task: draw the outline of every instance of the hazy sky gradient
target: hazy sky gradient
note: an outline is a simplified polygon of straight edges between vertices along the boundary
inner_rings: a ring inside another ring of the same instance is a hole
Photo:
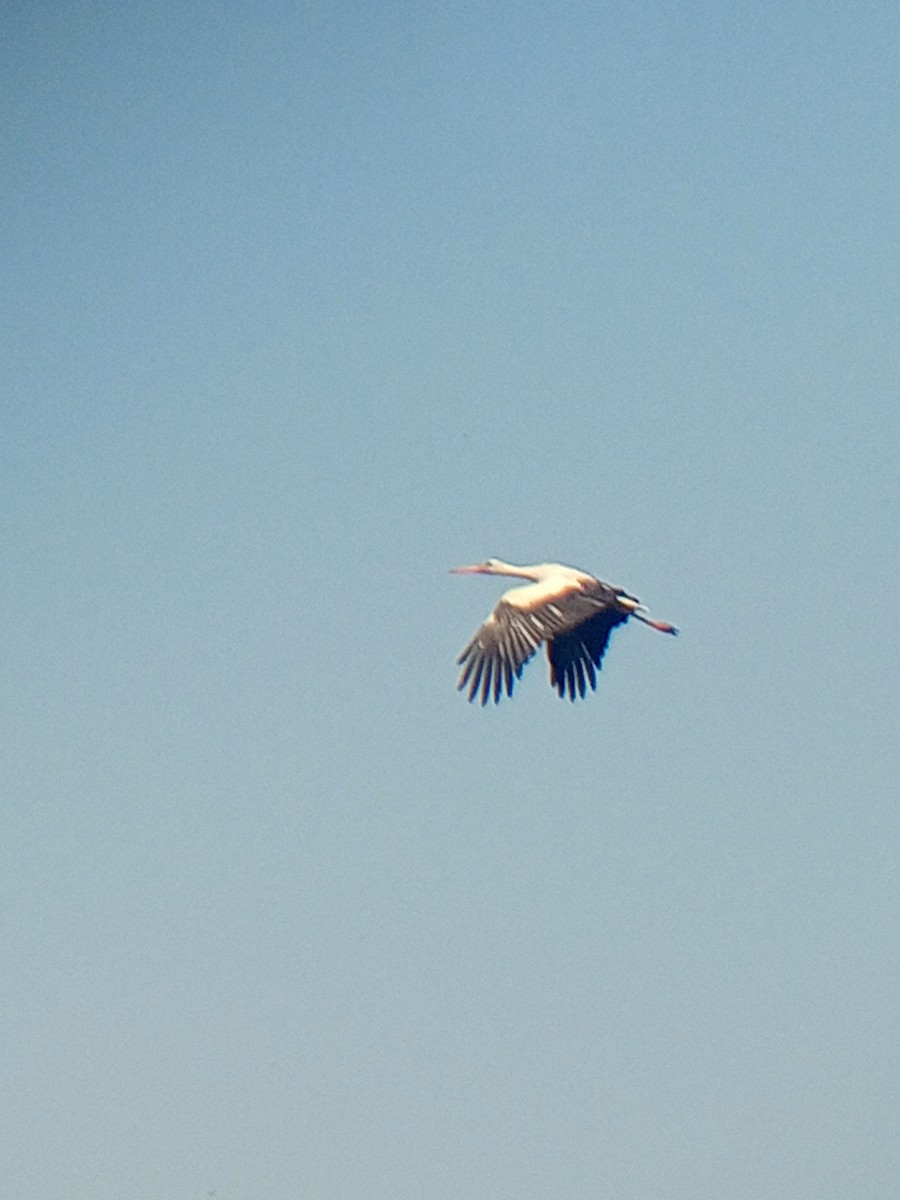
[[[477,1200],[886,1200],[900,1179],[900,633],[897,626],[900,416],[900,11],[894,3],[281,4],[8,4],[2,22],[3,136],[0,529],[3,539],[2,1008],[5,1091],[0,1177],[19,1200]],[[511,701],[485,712],[456,693],[454,658],[502,588],[446,569],[487,557],[570,562],[625,587],[683,630],[677,642],[633,625],[615,634],[596,697],[560,703],[536,660]]]

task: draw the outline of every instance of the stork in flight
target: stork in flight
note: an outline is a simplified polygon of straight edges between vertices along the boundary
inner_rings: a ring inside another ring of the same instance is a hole
[[[585,697],[587,686],[596,691],[596,677],[613,629],[632,617],[659,631],[675,635],[679,631],[669,622],[654,620],[635,597],[580,570],[557,563],[516,566],[495,558],[484,562],[453,569],[453,573],[500,575],[526,579],[530,583],[507,590],[456,660],[463,667],[457,690],[469,689],[469,702],[480,696],[482,706],[492,698],[496,704],[504,693],[512,697],[514,682],[543,641],[547,644],[551,684],[556,687],[561,698]]]

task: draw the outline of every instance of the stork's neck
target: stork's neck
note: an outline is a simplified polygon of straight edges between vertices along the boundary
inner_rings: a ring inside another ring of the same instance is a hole
[[[528,565],[516,565],[492,557],[484,562],[463,567],[453,568],[454,573],[465,574],[481,574],[507,576],[524,579],[534,583],[541,583],[554,579],[567,580],[578,583],[589,583],[595,578],[579,570],[557,563],[544,563]]]
[[[545,579],[551,572],[546,564],[529,565],[521,566],[505,562],[501,560],[491,560],[489,570],[485,573],[521,578],[534,582],[539,582]]]
[[[525,579],[535,583],[563,580],[581,584],[593,582],[594,577],[584,572],[557,562],[550,562],[520,566],[507,563],[502,560],[491,560],[491,573],[506,575]]]

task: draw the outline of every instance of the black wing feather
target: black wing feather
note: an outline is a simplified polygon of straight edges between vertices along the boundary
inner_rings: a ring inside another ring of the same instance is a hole
[[[501,602],[463,650],[457,661],[463,668],[458,685],[459,691],[468,687],[468,700],[473,701],[479,699],[484,706],[492,699],[497,704],[504,694],[511,696],[515,682],[521,677],[523,667],[536,652],[544,635],[524,624],[523,614],[513,606]]]
[[[596,675],[595,668],[599,669],[613,629],[628,620],[629,613],[609,607],[597,613],[571,630],[557,635],[548,644],[548,653],[551,669],[551,683],[556,687],[561,698],[569,697],[573,702],[579,694],[583,699],[588,683],[592,690],[596,690]]]

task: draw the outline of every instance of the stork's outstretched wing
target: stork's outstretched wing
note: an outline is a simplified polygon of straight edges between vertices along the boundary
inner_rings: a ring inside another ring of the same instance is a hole
[[[480,691],[482,706],[492,698],[496,704],[503,694],[512,695],[515,680],[520,678],[524,666],[535,653],[549,631],[542,614],[529,613],[501,601],[480,627],[456,660],[463,668],[458,685],[458,690],[469,687],[468,700],[473,701]]]
[[[605,608],[567,632],[560,633],[548,642],[548,655],[551,671],[551,682],[557,689],[562,699],[567,695],[573,701],[579,696],[584,699],[588,684],[592,690],[596,690],[596,678],[613,629],[628,620],[630,614],[615,608]]]
[[[479,694],[483,706],[492,698],[496,704],[504,694],[511,696],[515,680],[520,678],[522,669],[544,641],[548,641],[548,651],[552,655],[555,641],[586,627],[598,616],[605,616],[611,589],[593,594],[583,590],[559,596],[534,608],[502,599],[462,652],[457,661],[463,668],[457,689],[469,688],[469,701],[475,700]],[[611,611],[609,628],[627,618],[627,614]],[[608,638],[608,630],[598,653],[598,662]],[[587,643],[593,648],[597,635],[590,634]],[[511,594],[524,593],[527,589],[514,589]],[[574,653],[574,649],[563,659],[567,662]]]

